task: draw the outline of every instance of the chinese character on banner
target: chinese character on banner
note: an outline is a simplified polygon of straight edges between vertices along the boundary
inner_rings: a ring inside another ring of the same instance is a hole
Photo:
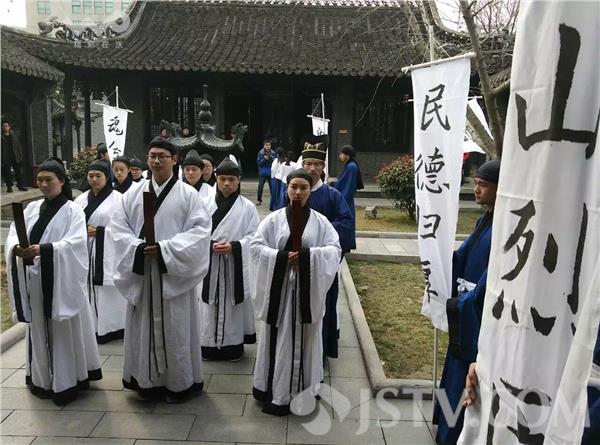
[[[414,143],[415,195],[417,207],[418,239],[422,268],[426,281],[426,288],[423,297],[422,314],[430,318],[435,328],[447,330],[446,301],[452,294],[452,263],[459,204],[459,197],[470,70],[470,59],[465,58],[443,62],[432,66],[415,69],[411,72],[414,102]]]
[[[118,156],[122,156],[124,152],[126,134],[128,111],[123,109],[104,105],[103,110],[103,122],[105,139],[111,160]]]

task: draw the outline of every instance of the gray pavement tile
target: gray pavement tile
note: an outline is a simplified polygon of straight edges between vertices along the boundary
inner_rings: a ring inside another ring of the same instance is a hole
[[[101,366],[103,371],[121,371],[122,373],[123,367],[124,357],[121,355],[110,355],[107,360],[103,362]]]
[[[338,347],[351,347],[356,348],[360,346],[354,325],[351,323],[345,323],[340,326],[340,336],[338,342]]]
[[[255,357],[244,355],[239,362],[223,361],[203,361],[203,372],[214,375],[221,374],[226,374],[230,375],[235,374],[252,374],[254,367]]]
[[[3,382],[8,378],[15,372],[16,372],[18,368],[0,368],[0,382]]]
[[[429,422],[431,422],[433,415],[433,401],[431,400],[420,400],[419,403],[420,408],[425,419]]]
[[[348,378],[332,377],[331,381],[331,385],[340,395],[333,393],[333,400],[336,405],[343,406],[342,402],[336,399],[339,397],[344,397],[349,401],[352,408],[353,408],[373,398],[371,387],[368,379]]]
[[[246,398],[246,403],[245,403],[243,416],[250,417],[265,417],[269,418],[271,416],[262,412],[262,404],[255,400],[252,395],[247,395]],[[320,400],[315,403],[321,406],[328,411],[333,415],[332,403],[329,401]]]
[[[337,305],[338,323],[353,323],[350,311],[348,306],[346,305]]]
[[[367,378],[367,375],[360,348],[349,348],[341,347],[339,350],[339,358],[329,360],[330,374],[333,377]]]
[[[49,399],[40,399],[32,395],[28,389],[22,388],[0,388],[0,404],[2,409],[15,409],[26,410],[30,409],[43,410],[60,410],[61,408],[57,406]]]
[[[424,418],[419,405],[411,400],[405,399],[373,399],[352,409],[345,418],[352,419],[368,419],[392,421],[412,421],[425,422]],[[340,417],[345,416],[341,412]]]
[[[1,418],[0,422],[4,420],[8,415],[12,413],[12,410],[10,409],[0,409],[0,418]]]
[[[76,412],[54,411],[26,410],[15,410],[2,424],[2,433],[9,435],[42,436],[68,436],[83,437],[88,436],[103,415],[101,412]]]
[[[98,381],[94,381],[90,382],[90,389],[93,390],[122,391],[123,390],[122,377],[122,370],[118,371],[108,371],[103,368],[102,371],[102,379]]]
[[[208,442],[186,441],[168,441],[160,440],[162,441],[152,440],[137,440],[134,445],[215,445],[215,442]],[[236,445],[233,443],[219,442],[219,445]]]
[[[82,391],[76,400],[64,407],[64,411],[88,411],[146,413],[151,413],[156,406],[156,402],[142,400],[134,393],[130,391]]]
[[[197,416],[189,436],[188,440],[218,441],[241,442],[274,443],[286,443],[286,432],[287,418],[275,417],[271,416],[267,417],[244,417],[222,416]]]
[[[402,444],[419,445],[435,445],[427,425],[423,422],[392,422],[382,421],[381,423],[383,432],[387,445],[398,445]]]
[[[1,441],[2,445],[27,445],[31,444],[35,437],[20,436],[10,436],[2,435],[0,439],[1,439]]]
[[[25,365],[26,353],[26,345],[24,340],[21,340],[6,350],[1,352],[0,359],[0,364],[2,368],[20,368]]]
[[[114,355],[124,355],[123,348],[123,340],[116,340],[105,344],[99,344],[98,349],[100,354],[109,356]]]
[[[244,356],[251,357],[256,357],[257,348],[257,344],[256,343],[254,344],[250,344],[244,345]]]
[[[153,412],[157,414],[196,414],[206,416],[218,415],[229,416],[241,416],[243,411],[244,403],[247,395],[241,394],[225,394],[203,393],[201,395],[193,397],[181,403],[176,404],[160,403],[156,406]]]
[[[191,415],[170,415],[127,413],[106,413],[102,419],[89,436],[94,437],[133,438],[144,439],[186,440],[195,417]]]
[[[26,374],[26,370],[23,368],[18,369],[2,382],[1,386],[4,387],[23,388],[27,387],[25,382]]]
[[[100,438],[69,437],[68,437],[38,437],[31,445],[133,445],[135,441],[134,439],[122,439]]]
[[[213,375],[207,387],[206,392],[211,393],[245,394],[251,394],[253,386],[253,375]]]
[[[345,445],[360,444],[360,445],[367,444],[372,445],[385,444],[381,429],[375,422],[366,420],[361,422],[354,420],[348,420],[341,422],[337,419],[332,419],[330,414],[321,412],[306,418],[293,416],[289,418],[287,440],[289,443],[302,444],[341,444]]]

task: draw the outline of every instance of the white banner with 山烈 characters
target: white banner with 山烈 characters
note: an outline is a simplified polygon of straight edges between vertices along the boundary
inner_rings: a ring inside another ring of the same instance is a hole
[[[104,105],[103,108],[103,125],[105,140],[108,151],[111,161],[116,157],[123,155],[125,146],[127,123],[127,116],[130,111],[125,109]]]
[[[446,62],[441,62],[433,66],[412,70],[411,75],[413,88],[415,124],[414,137],[415,190],[416,196],[419,252],[426,285],[421,313],[430,318],[436,328],[447,331],[446,301],[452,295],[452,262],[459,205],[459,198],[470,70],[470,59],[463,58]]]
[[[476,368],[479,382],[477,402],[467,408],[460,443],[467,445],[477,443],[512,445],[523,444],[598,444],[600,397],[587,389],[600,320],[600,153],[598,131],[600,116],[600,59],[598,55],[598,31],[600,27],[600,3],[594,2],[521,2],[511,76],[511,86],[504,138],[502,164],[495,206],[491,249]],[[583,436],[588,404],[595,437]]]

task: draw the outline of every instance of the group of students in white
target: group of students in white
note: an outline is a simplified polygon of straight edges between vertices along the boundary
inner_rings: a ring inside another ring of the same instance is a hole
[[[29,246],[20,246],[15,225],[11,226],[5,249],[10,300],[17,320],[27,323],[27,349],[26,382],[33,395],[64,405],[77,397],[77,392],[102,376],[97,344],[124,336],[123,387],[137,392],[140,397],[177,403],[203,388],[202,360],[238,360],[243,356],[245,344],[258,342],[253,393],[263,404],[263,412],[275,415],[287,415],[292,396],[310,388],[316,395],[323,378],[323,321],[326,311],[326,296],[337,274],[342,253],[338,234],[326,217],[308,207],[309,196],[319,180],[314,170],[295,169],[285,177],[289,205],[273,212],[260,222],[255,205],[240,194],[240,168],[228,157],[215,168],[216,184],[201,180],[205,162],[193,151],[182,162],[186,183],[172,173],[178,155],[170,141],[157,136],[146,148],[151,179],[135,182],[122,194],[112,188],[108,163],[98,160],[91,162],[86,173],[90,189],[73,200],[67,173],[59,160],[49,159],[40,165],[36,181],[45,198],[28,204],[24,213]],[[303,159],[313,165],[324,160],[324,151],[305,149]],[[153,219],[144,213],[144,192],[154,193]],[[147,224],[154,224],[155,243],[146,241]],[[301,248],[293,248],[291,232],[301,233]],[[256,339],[255,318],[262,326]]]

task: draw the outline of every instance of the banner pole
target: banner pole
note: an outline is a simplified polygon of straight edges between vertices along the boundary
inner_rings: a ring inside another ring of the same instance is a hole
[[[116,108],[119,108],[119,88],[120,87],[116,86]]]

